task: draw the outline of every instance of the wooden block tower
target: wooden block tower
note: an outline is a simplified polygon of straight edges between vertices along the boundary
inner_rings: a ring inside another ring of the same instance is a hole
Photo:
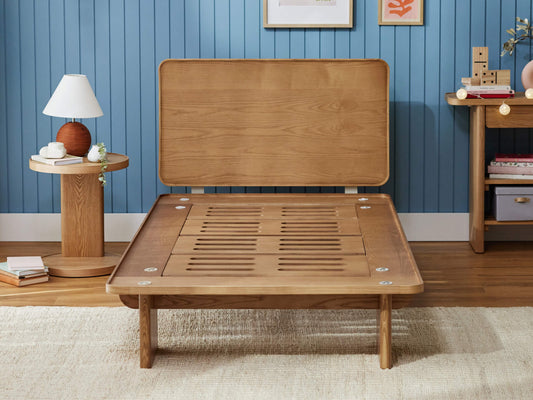
[[[484,71],[488,70],[488,47],[473,47],[472,52],[472,85],[475,86],[480,85],[483,75]]]
[[[488,70],[488,53],[489,55],[488,47],[473,47],[472,52],[472,77],[462,78],[462,84],[466,86],[510,86],[510,70]]]

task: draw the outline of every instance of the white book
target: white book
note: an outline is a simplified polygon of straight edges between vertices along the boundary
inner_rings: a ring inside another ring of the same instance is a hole
[[[48,158],[43,157],[39,155],[32,155],[31,158],[34,162],[35,161],[55,166],[73,164],[82,163],[83,161],[83,157],[80,157],[71,155],[67,155],[63,158],[56,159]]]
[[[7,266],[10,271],[45,271],[45,267],[42,260],[41,256],[29,256],[25,257],[7,257]]]
[[[477,85],[475,86],[465,86],[465,90],[470,91],[476,91],[480,90],[489,91],[510,91],[511,87],[507,85],[487,85],[479,86],[481,85]]]
[[[489,174],[489,178],[492,179],[516,179],[529,180],[533,180],[533,175],[523,175],[505,174]]]

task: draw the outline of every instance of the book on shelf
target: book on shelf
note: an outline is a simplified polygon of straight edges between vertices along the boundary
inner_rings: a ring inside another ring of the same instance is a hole
[[[24,286],[32,284],[45,282],[49,280],[48,270],[45,266],[45,271],[26,270],[28,271],[10,271],[7,265],[7,262],[2,262],[0,265],[0,282],[7,283],[16,286]]]
[[[533,160],[532,158],[531,162],[526,162],[506,161],[491,161],[490,164],[491,166],[506,167],[529,167],[533,168]]]
[[[34,161],[40,162],[46,164],[54,166],[74,164],[82,163],[83,161],[83,157],[81,157],[70,155],[67,154],[64,158],[54,159],[50,158],[46,158],[39,155],[32,155],[31,158]]]
[[[8,265],[7,267],[7,262],[4,262],[0,263],[0,274],[6,275],[18,278],[25,278],[46,275],[44,274],[48,274],[48,268],[46,267],[42,270],[21,270],[13,271],[9,270]]]
[[[44,271],[45,269],[41,256],[27,256],[25,257],[7,257],[7,266],[10,271],[29,271],[27,270],[36,271]]]
[[[496,153],[494,161],[499,162],[503,161],[508,162],[533,162],[533,154],[512,154]]]
[[[527,180],[533,180],[533,174],[529,175],[522,175],[524,174],[519,175],[511,174],[506,174],[493,173],[489,174],[489,179],[506,179]]]
[[[487,169],[489,174],[500,174],[521,175],[533,175],[533,167],[508,166],[499,166],[489,165]]]

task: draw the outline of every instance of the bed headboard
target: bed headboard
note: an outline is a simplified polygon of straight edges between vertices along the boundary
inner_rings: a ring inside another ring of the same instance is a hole
[[[164,184],[172,186],[375,186],[385,184],[389,175],[389,66],[382,60],[178,60],[164,60],[159,67],[159,177]]]

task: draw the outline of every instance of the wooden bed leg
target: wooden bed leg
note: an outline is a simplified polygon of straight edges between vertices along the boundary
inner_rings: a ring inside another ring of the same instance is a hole
[[[153,302],[153,296],[147,295],[139,295],[140,340],[140,368],[151,368],[157,347],[158,337],[157,309],[152,308]]]
[[[380,365],[381,369],[388,369],[392,367],[391,345],[392,335],[391,319],[392,309],[392,295],[380,294],[380,317],[379,350]]]

